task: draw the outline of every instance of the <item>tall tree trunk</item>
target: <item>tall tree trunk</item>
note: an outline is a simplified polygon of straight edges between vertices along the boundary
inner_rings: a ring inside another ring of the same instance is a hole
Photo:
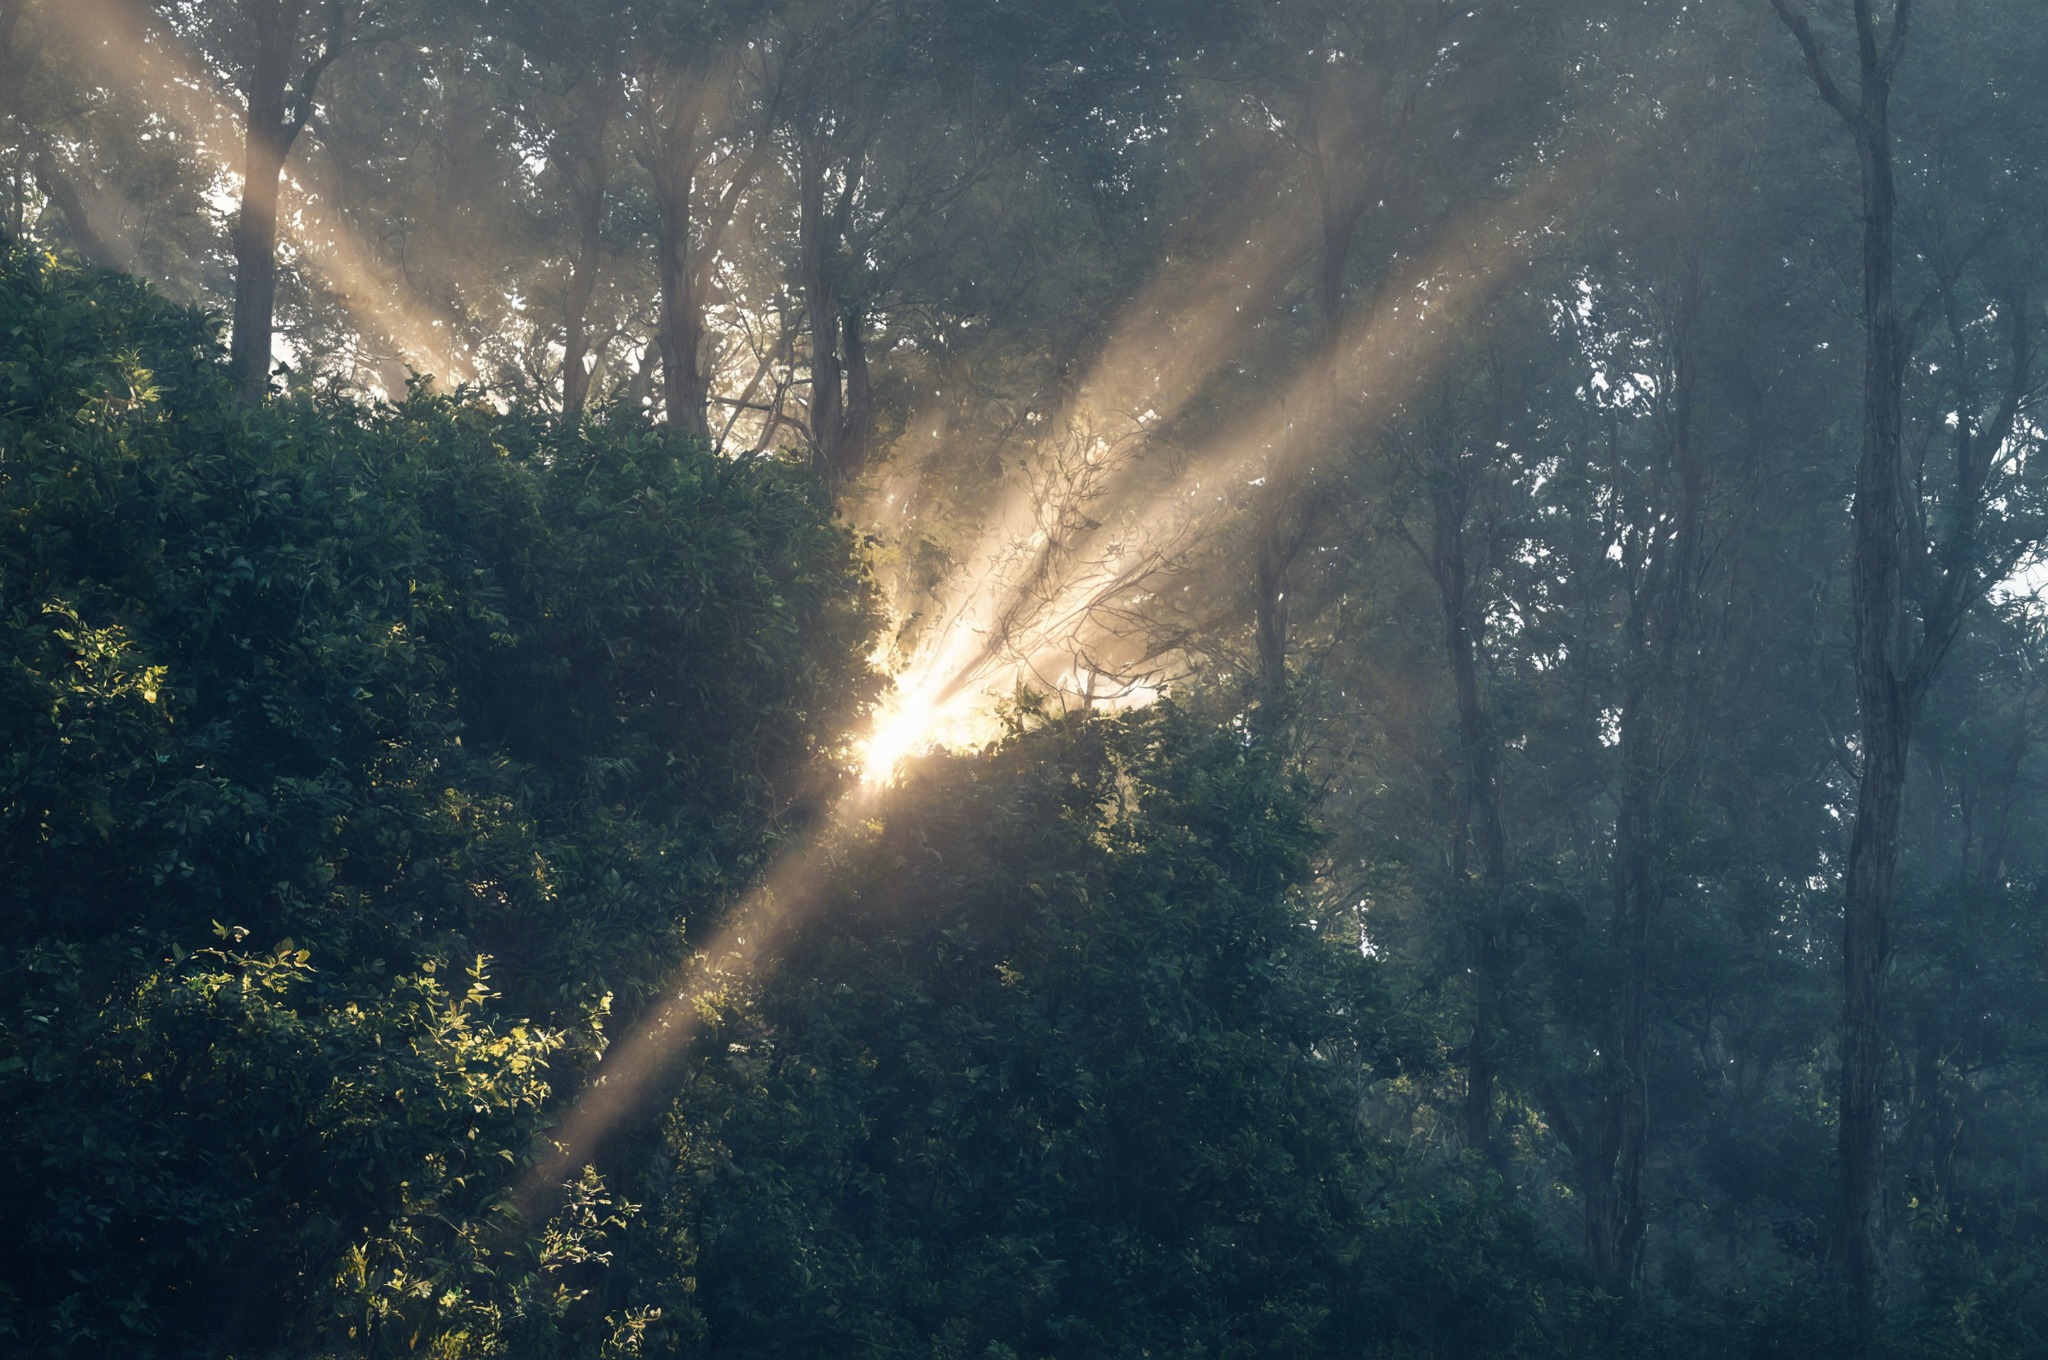
[[[1645,1229],[1644,1196],[1649,1137],[1648,1086],[1652,935],[1664,892],[1655,866],[1657,812],[1663,785],[1656,767],[1658,718],[1651,713],[1653,679],[1638,675],[1626,689],[1622,707],[1619,744],[1621,770],[1614,857],[1612,935],[1625,967],[1597,1144],[1600,1161],[1596,1193],[1588,1193],[1587,1242],[1589,1262],[1597,1273],[1621,1289],[1633,1285]],[[1641,640],[1641,609],[1629,627]]]
[[[262,402],[268,391],[277,283],[278,211],[282,170],[297,128],[287,123],[287,93],[302,15],[301,0],[248,0],[246,8],[255,49],[247,83],[243,191],[232,239],[236,270],[229,363],[229,374],[243,401]]]
[[[873,432],[873,399],[872,376],[866,349],[863,318],[856,312],[848,309],[841,316],[842,371],[845,385],[845,395],[836,462],[849,477],[858,474],[867,464]]]
[[[574,210],[577,232],[577,253],[566,282],[564,308],[563,415],[565,425],[578,424],[584,413],[592,380],[590,311],[598,278],[609,177],[609,133],[617,97],[615,77],[602,70],[594,76],[595,87],[581,115],[574,145],[571,149]]]
[[[1280,485],[1293,458],[1289,449],[1269,477],[1260,518],[1256,548],[1255,611],[1256,690],[1261,726],[1270,729],[1278,724],[1285,711],[1288,691],[1287,658],[1289,626],[1288,601],[1288,573],[1293,555],[1286,521],[1290,516],[1293,487]]]
[[[1673,763],[1685,755],[1687,722],[1680,709],[1679,662],[1690,637],[1705,512],[1704,478],[1694,444],[1692,416],[1697,377],[1694,334],[1702,293],[1696,267],[1689,261],[1667,329],[1670,348],[1663,484],[1669,491],[1643,507],[1633,546],[1623,558],[1633,577],[1627,618],[1617,753],[1619,771],[1612,879],[1611,939],[1623,965],[1592,1152],[1586,1228],[1588,1263],[1620,1291],[1636,1284],[1647,1230],[1647,1173],[1651,1133],[1648,1077],[1651,1063],[1652,951],[1666,892],[1658,866]]]
[[[1894,221],[1897,201],[1888,113],[1892,82],[1910,24],[1913,0],[1893,0],[1890,31],[1882,31],[1873,0],[1854,0],[1859,85],[1853,102],[1834,80],[1812,28],[1793,0],[1770,0],[1801,46],[1810,78],[1854,134],[1859,158],[1862,217],[1864,372],[1862,447],[1852,511],[1851,606],[1862,765],[1845,879],[1837,1243],[1860,1327],[1866,1335],[1880,1305],[1884,1273],[1883,1144],[1884,1005],[1908,754],[1919,696],[1925,692],[1924,669],[1908,656],[1902,589],[1908,541],[1902,400],[1906,341],[1895,293]]]
[[[713,182],[711,152],[733,128],[719,134],[710,124],[717,70],[706,68],[654,79],[637,121],[647,131],[634,152],[653,183],[659,216],[659,307],[656,334],[666,418],[672,427],[709,442],[713,358],[708,310],[715,292],[714,271],[726,235],[736,221],[742,203],[774,147],[769,131],[773,101],[754,127],[747,153],[719,161],[731,167],[720,185]]]
[[[699,273],[694,236],[697,133],[693,130],[676,138],[662,153],[653,168],[660,218],[660,254],[658,265],[660,296],[658,335],[666,416],[670,426],[698,439],[709,439],[709,376],[704,369],[706,320],[698,287]]]
[[[1863,762],[1847,869],[1843,945],[1844,996],[1839,1130],[1840,1212],[1845,1265],[1856,1304],[1867,1318],[1878,1306],[1883,1277],[1884,1217],[1882,1212],[1884,1011],[1900,828],[1915,705],[1908,684],[1901,591],[1907,528],[1902,433],[1903,340],[1895,294],[1894,220],[1896,203],[1889,124],[1890,67],[1880,58],[1866,0],[1858,0],[1862,63],[1860,156],[1864,225],[1863,253],[1865,348],[1863,447],[1853,508],[1852,597],[1854,652]]]
[[[799,282],[804,304],[810,353],[811,392],[808,412],[814,463],[829,484],[838,486],[846,477],[839,445],[844,403],[840,347],[843,336],[836,279],[830,258],[834,247],[827,218],[822,155],[807,145],[799,154],[797,170],[799,222]]]
[[[1498,745],[1479,690],[1477,644],[1465,529],[1469,506],[1469,487],[1453,474],[1432,487],[1432,572],[1438,588],[1457,715],[1462,812],[1452,863],[1460,892],[1477,891],[1472,936],[1473,1019],[1467,1046],[1467,1089],[1463,1113],[1466,1144],[1489,1160],[1493,1160],[1492,1115],[1499,1069],[1504,988],[1509,964],[1504,913],[1507,875],[1506,847],[1500,795]],[[1468,837],[1480,855],[1477,883],[1472,883],[1463,848]]]
[[[17,45],[15,40],[26,5],[23,0],[0,0],[0,129],[11,123],[18,143],[29,151],[28,170],[43,196],[60,210],[78,251],[94,263],[110,269],[123,269],[127,262],[117,244],[99,231],[78,187],[56,159],[49,135],[26,119],[13,101],[32,67],[39,60],[40,44]],[[23,205],[18,183],[8,228],[18,233],[22,228]]]
[[[810,350],[811,394],[809,413],[813,460],[829,486],[839,488],[860,474],[869,453],[873,417],[871,384],[860,309],[849,305],[843,289],[841,253],[860,174],[858,166],[844,166],[844,181],[836,193],[827,195],[825,150],[812,138],[800,149],[797,161],[799,228],[799,282],[805,306],[805,330]]]
[[[1326,80],[1312,91],[1307,104],[1309,173],[1318,197],[1321,238],[1315,273],[1319,353],[1310,361],[1321,365],[1326,381],[1320,394],[1328,409],[1320,414],[1305,410],[1289,420],[1285,445],[1268,471],[1257,528],[1255,572],[1255,615],[1256,695],[1262,724],[1271,729],[1287,711],[1290,572],[1309,532],[1309,518],[1300,502],[1310,470],[1303,463],[1309,451],[1341,426],[1336,417],[1340,394],[1333,357],[1343,321],[1345,280],[1359,222],[1366,204],[1363,188],[1366,178],[1348,110]]]

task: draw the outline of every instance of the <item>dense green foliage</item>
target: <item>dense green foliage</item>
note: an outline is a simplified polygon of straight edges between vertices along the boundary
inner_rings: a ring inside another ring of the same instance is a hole
[[[1356,946],[1315,931],[1289,901],[1312,847],[1301,797],[1228,730],[1171,707],[1128,719],[1050,726],[982,760],[941,760],[906,785],[878,831],[857,848],[824,920],[797,943],[758,1001],[758,1019],[683,1091],[669,1134],[684,1166],[701,1169],[699,1299],[722,1355],[1259,1355],[1495,1352],[1541,1321],[1542,1252],[1517,1259],[1480,1185],[1404,1162],[1356,1121],[1369,1089],[1426,1059],[1414,1035],[1391,1033],[1388,1000]],[[721,1111],[707,1128],[689,1117],[701,1108]]]
[[[763,838],[865,694],[866,588],[799,469],[775,459],[737,465],[626,422],[573,435],[424,393],[377,411],[307,398],[251,411],[230,400],[208,323],[129,282],[15,248],[0,275],[6,692],[4,1049],[5,1337],[17,1353],[837,1356],[1686,1354],[1826,1343],[1831,1296],[1812,1279],[1773,1267],[1723,1299],[1666,1265],[1667,1299],[1629,1306],[1595,1288],[1479,1163],[1429,1154],[1417,1120],[1448,1070],[1429,1011],[1360,946],[1353,916],[1310,920],[1296,892],[1325,851],[1301,783],[1238,723],[1171,704],[1116,719],[1051,719],[1019,707],[1010,740],[980,757],[930,757],[867,820],[835,830],[828,895],[780,966],[723,997],[710,1035],[666,1081],[667,1113],[582,1173],[548,1223],[522,1223],[504,1198],[605,1032],[612,1007],[637,1008],[762,855]],[[1901,1354],[2016,1354],[2034,1342],[2039,1267],[1991,1186],[1956,1183],[1913,1205],[1928,1302],[1899,1314]],[[2023,1004],[2041,913],[2019,889],[1938,909],[1976,927],[1927,943],[1903,1010],[1952,1065],[2010,1064],[2040,1031]],[[1780,1108],[1708,1137],[1702,1173],[1784,1215],[1812,1196],[1813,1116]],[[1959,1012],[1962,989],[2005,1007]]]
[[[685,925],[746,874],[817,745],[850,722],[870,687],[861,653],[869,612],[864,582],[801,472],[773,460],[736,468],[657,432],[625,428],[554,440],[539,424],[425,396],[376,412],[306,400],[251,413],[228,401],[209,324],[129,283],[10,248],[0,280],[0,473],[4,641],[5,1055],[8,1304],[14,1343],[267,1338],[395,1308],[414,1279],[482,1268],[484,1215],[525,1152],[555,1084],[588,1060],[612,1005],[635,1006],[681,952]],[[492,1303],[546,1298],[545,1264]]]
[[[630,427],[553,441],[536,424],[425,395],[377,412],[304,400],[251,412],[229,400],[207,323],[121,279],[14,249],[4,271],[7,678],[5,1098],[6,1336],[18,1352],[446,1354],[1268,1354],[1336,1351],[1369,1334],[1396,1353],[1451,1353],[1539,1336],[1562,1267],[1471,1177],[1408,1160],[1357,1121],[1372,1088],[1433,1062],[1426,1034],[1400,1027],[1364,956],[1291,905],[1316,844],[1300,791],[1230,728],[1173,708],[1109,723],[1020,718],[1020,734],[990,759],[938,759],[845,839],[820,924],[771,977],[727,999],[712,1041],[677,1076],[671,1113],[577,1183],[550,1223],[520,1224],[504,1200],[561,1095],[599,1045],[614,998],[646,996],[756,852],[812,742],[845,723],[864,686],[865,594],[844,547],[787,463],[736,466]]]

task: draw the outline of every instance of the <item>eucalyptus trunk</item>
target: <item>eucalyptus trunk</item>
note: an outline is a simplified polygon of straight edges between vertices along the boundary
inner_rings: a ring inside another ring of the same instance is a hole
[[[707,321],[700,291],[694,236],[696,173],[695,133],[682,136],[656,163],[653,176],[660,218],[658,346],[661,358],[663,399],[670,426],[698,439],[708,439],[710,382],[705,363]]]
[[[277,287],[277,245],[282,169],[299,127],[287,119],[288,88],[303,15],[299,0],[250,0],[246,7],[254,50],[246,87],[247,112],[244,129],[244,184],[232,240],[236,268],[229,361],[230,378],[243,401],[262,402],[268,392]]]
[[[1493,1159],[1492,1120],[1503,1042],[1503,994],[1509,969],[1505,914],[1507,860],[1499,774],[1499,745],[1479,687],[1478,652],[1466,526],[1470,491],[1463,481],[1451,476],[1432,487],[1432,572],[1439,590],[1446,654],[1456,706],[1461,815],[1453,846],[1453,869],[1459,891],[1476,896],[1470,957],[1473,983],[1473,1013],[1466,1049],[1467,1085],[1463,1117],[1466,1144],[1489,1160]],[[1468,842],[1479,852],[1476,880],[1465,850]]]
[[[800,149],[797,166],[799,282],[805,309],[811,380],[809,420],[813,461],[828,485],[838,489],[859,475],[866,463],[872,431],[872,386],[860,313],[844,297],[842,247],[858,179],[858,169],[847,169],[839,192],[827,194],[824,150],[814,141]]]
[[[1842,1247],[1852,1293],[1866,1316],[1878,1305],[1883,1276],[1883,1076],[1886,1064],[1884,1011],[1908,754],[1916,708],[1905,655],[1902,573],[1907,542],[1902,426],[1903,340],[1895,290],[1894,226],[1896,199],[1889,120],[1890,67],[1878,57],[1875,35],[1864,22],[1859,143],[1864,233],[1862,250],[1865,336],[1863,446],[1853,507],[1852,610],[1862,765],[1846,877],[1843,952],[1842,1062],[1838,1142]]]
[[[1855,136],[1860,172],[1864,346],[1862,445],[1852,510],[1851,603],[1861,765],[1855,818],[1845,876],[1836,1240],[1861,1332],[1867,1335],[1881,1301],[1886,1239],[1883,1205],[1885,999],[1908,754],[1917,710],[1939,653],[1938,643],[1909,654],[1903,580],[1908,554],[1923,546],[1909,528],[1903,437],[1903,381],[1908,342],[1896,299],[1894,238],[1897,201],[1889,114],[1892,83],[1912,18],[1912,0],[1893,0],[1889,30],[1879,22],[1875,0],[1854,0],[1858,85],[1853,99],[1834,79],[1818,40],[1797,0],[1770,0],[1799,45],[1814,86]]]
[[[600,72],[581,116],[570,151],[573,213],[576,227],[577,251],[566,281],[564,302],[563,419],[570,426],[582,420],[593,379],[591,310],[601,261],[603,230],[609,183],[609,135],[617,98],[617,85],[609,74]]]

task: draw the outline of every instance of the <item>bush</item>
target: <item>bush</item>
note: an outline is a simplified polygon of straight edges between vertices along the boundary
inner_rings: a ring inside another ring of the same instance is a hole
[[[28,1354],[113,1345],[130,1354],[311,1344],[315,1336],[374,1350],[380,1325],[418,1329],[420,1298],[479,1354],[504,1318],[541,1309],[549,1247],[488,1263],[485,1226],[561,1084],[588,1066],[610,1007],[637,1007],[757,856],[762,836],[871,698],[869,593],[849,543],[803,469],[773,458],[740,465],[627,419],[578,433],[422,390],[395,408],[302,397],[251,410],[231,400],[211,322],[121,279],[10,246],[0,253],[0,982],[0,1178],[12,1230],[0,1251],[0,1337]],[[590,1187],[552,1233],[556,1243],[610,1231]]]

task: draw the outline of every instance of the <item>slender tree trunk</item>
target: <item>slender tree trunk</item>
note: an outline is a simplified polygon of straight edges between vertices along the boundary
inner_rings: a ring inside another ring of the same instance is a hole
[[[1845,876],[1837,1243],[1861,1331],[1867,1336],[1881,1302],[1886,1244],[1883,1199],[1884,1006],[1907,762],[1916,711],[1928,675],[1908,654],[1902,592],[1908,541],[1902,399],[1906,340],[1895,294],[1895,185],[1889,115],[1892,76],[1903,51],[1914,0],[1893,0],[1889,32],[1878,21],[1875,0],[1854,0],[1859,86],[1853,102],[1830,75],[1826,58],[1796,0],[1770,0],[1799,43],[1814,85],[1852,130],[1858,148],[1863,222],[1862,260],[1865,343],[1862,447],[1852,511],[1851,602],[1861,761],[1856,812]]]
[[[610,73],[600,72],[595,76],[596,88],[580,120],[582,126],[573,151],[574,205],[578,246],[565,287],[564,318],[563,418],[566,426],[581,422],[592,381],[590,312],[599,271],[609,176],[608,138],[616,100],[616,86]]]
[[[1319,420],[1312,411],[1296,413],[1301,425],[1290,419],[1284,448],[1269,470],[1258,525],[1255,568],[1255,616],[1256,694],[1262,724],[1270,727],[1280,722],[1287,709],[1289,682],[1287,663],[1290,629],[1290,573],[1309,529],[1300,501],[1309,470],[1303,465],[1307,452],[1337,428],[1336,409],[1340,396],[1332,359],[1343,319],[1345,279],[1364,202],[1362,170],[1356,163],[1357,148],[1350,137],[1331,134],[1332,109],[1340,107],[1327,87],[1318,89],[1310,101],[1309,169],[1318,197],[1321,240],[1315,275],[1319,354],[1313,361],[1325,364],[1327,410]],[[1349,118],[1337,120],[1339,132],[1350,131]]]
[[[639,120],[650,131],[634,152],[652,180],[660,219],[659,306],[655,339],[660,358],[663,402],[670,426],[709,442],[713,427],[710,412],[714,359],[708,310],[715,291],[714,271],[725,236],[737,219],[741,205],[773,148],[767,113],[753,129],[751,148],[742,156],[722,162],[732,167],[721,186],[713,184],[709,151],[724,135],[739,136],[737,127],[715,134],[710,121],[714,100],[710,87],[718,73],[707,68],[657,81]]]
[[[82,255],[100,266],[118,270],[127,264],[115,242],[99,232],[77,186],[58,163],[47,135],[22,117],[12,100],[37,58],[36,48],[19,49],[14,41],[25,6],[22,0],[0,0],[0,128],[12,122],[17,140],[29,150],[28,170],[44,197],[63,214],[72,240]],[[9,229],[18,233],[24,224],[23,196],[18,181],[9,215]]]
[[[856,475],[865,467],[869,456],[873,430],[873,400],[872,377],[866,349],[863,319],[850,309],[841,318],[842,367],[846,392],[836,461],[848,477]]]
[[[1845,1264],[1854,1299],[1866,1318],[1877,1308],[1882,1287],[1885,1227],[1882,1208],[1884,1017],[1889,940],[1908,756],[1916,707],[1908,685],[1901,592],[1907,533],[1902,432],[1902,336],[1895,294],[1894,222],[1896,203],[1888,115],[1890,73],[1876,57],[1875,34],[1865,34],[1861,106],[1865,352],[1863,447],[1853,508],[1852,595],[1855,670],[1861,720],[1861,766],[1855,822],[1847,864],[1843,948],[1844,994],[1839,1135],[1841,1233]]]
[[[704,368],[706,321],[698,284],[700,278],[694,236],[697,134],[692,130],[661,149],[653,169],[660,219],[658,347],[660,351],[664,402],[668,424],[694,438],[709,439],[709,377]]]
[[[830,486],[839,488],[860,474],[869,455],[873,421],[872,387],[861,312],[847,301],[843,288],[841,254],[859,172],[858,165],[847,165],[843,185],[833,194],[826,193],[824,149],[811,143],[800,149],[797,167],[799,225],[799,282],[805,305],[805,331],[810,347],[811,393],[809,419],[814,463]]]
[[[849,473],[843,457],[842,432],[845,419],[844,373],[841,358],[844,329],[832,256],[835,247],[828,219],[822,157],[816,149],[807,146],[800,152],[797,165],[799,224],[799,281],[805,307],[811,387],[808,413],[814,463],[830,486],[842,485]]]
[[[1616,1031],[1599,1139],[1600,1168],[1588,1195],[1587,1240],[1589,1262],[1597,1273],[1624,1289],[1634,1282],[1645,1228],[1644,1195],[1649,1136],[1648,1068],[1652,936],[1663,893],[1655,865],[1657,809],[1663,788],[1654,764],[1657,746],[1648,677],[1639,677],[1629,686],[1623,701],[1619,747],[1621,770],[1615,845],[1613,936],[1625,969],[1616,1015]],[[1630,623],[1640,640],[1641,621]]]
[[[1291,508],[1292,488],[1277,485],[1291,456],[1283,453],[1282,468],[1276,468],[1266,491],[1256,547],[1256,607],[1255,612],[1256,688],[1261,724],[1270,727],[1278,723],[1286,708],[1288,688],[1287,661],[1289,626],[1288,597],[1288,573],[1292,555],[1286,523]]]
[[[1685,754],[1687,722],[1681,710],[1679,666],[1690,637],[1705,512],[1704,479],[1693,440],[1693,405],[1697,376],[1693,333],[1702,297],[1698,274],[1689,261],[1668,328],[1671,363],[1667,389],[1664,485],[1672,493],[1645,507],[1626,563],[1634,577],[1624,631],[1623,690],[1619,716],[1617,809],[1612,874],[1612,941],[1624,967],[1607,1054],[1587,1192],[1586,1244],[1589,1263],[1618,1289],[1631,1289],[1639,1277],[1647,1225],[1647,1174],[1651,1133],[1648,1077],[1651,1065],[1652,954],[1666,891],[1658,867],[1673,762]]]
[[[1463,1113],[1467,1145],[1491,1161],[1494,1155],[1491,1125],[1502,1039],[1502,996],[1509,965],[1503,912],[1507,875],[1506,848],[1500,796],[1498,745],[1479,690],[1477,652],[1465,530],[1469,493],[1465,484],[1447,479],[1432,489],[1432,566],[1442,607],[1447,658],[1455,696],[1464,815],[1453,860],[1461,892],[1477,888],[1471,961],[1474,996],[1473,1020],[1467,1047],[1467,1090]],[[1478,883],[1470,885],[1462,847],[1468,836],[1479,853]]]
[[[302,15],[299,0],[249,0],[246,9],[255,46],[247,88],[243,192],[232,240],[236,271],[228,373],[242,399],[252,403],[263,401],[268,392],[277,283],[276,253],[281,174],[295,129],[287,123],[286,98]]]

